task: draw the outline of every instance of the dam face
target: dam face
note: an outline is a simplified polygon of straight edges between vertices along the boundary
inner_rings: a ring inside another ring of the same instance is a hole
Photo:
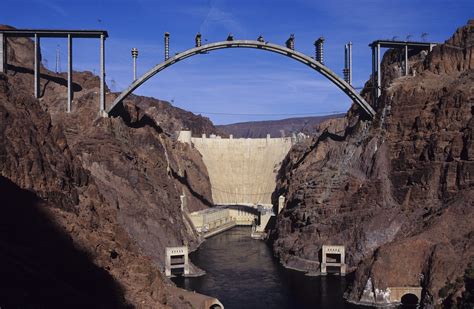
[[[282,162],[292,146],[292,138],[273,138],[245,139],[222,138],[213,136],[198,138],[191,137],[191,131],[180,131],[178,139],[179,141],[191,144],[201,153],[209,174],[214,204],[219,205],[271,205],[271,196],[276,186],[276,177]]]

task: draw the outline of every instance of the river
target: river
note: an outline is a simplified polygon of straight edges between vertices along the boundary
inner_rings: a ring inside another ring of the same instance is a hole
[[[190,255],[192,262],[206,271],[206,275],[198,278],[174,278],[173,281],[180,287],[218,298],[224,305],[226,309],[255,308],[277,309],[290,308],[358,308],[353,305],[345,303],[343,295],[347,282],[346,277],[334,276],[309,277],[300,272],[283,268],[273,256],[271,249],[265,242],[250,238],[250,228],[237,227],[207,239],[196,252]]]

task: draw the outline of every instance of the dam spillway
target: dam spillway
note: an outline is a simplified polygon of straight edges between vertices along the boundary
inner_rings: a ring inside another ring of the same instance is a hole
[[[210,180],[213,200],[215,205],[271,205],[271,196],[275,188],[277,174],[283,160],[288,153],[293,143],[291,137],[277,138],[271,138],[268,134],[267,138],[223,138],[216,136],[206,137],[204,134],[201,138],[192,137],[191,131],[179,131],[178,141],[193,145],[200,153],[207,168]]]

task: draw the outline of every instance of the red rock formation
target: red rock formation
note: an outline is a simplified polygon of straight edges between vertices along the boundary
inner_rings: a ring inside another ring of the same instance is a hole
[[[18,195],[27,190],[32,193],[31,202],[16,207],[24,207],[37,216],[69,241],[65,243],[57,240],[58,252],[83,264],[76,272],[67,273],[61,270],[75,266],[62,263],[57,270],[48,261],[55,258],[54,254],[41,251],[55,249],[39,244],[31,244],[36,250],[27,258],[38,259],[39,268],[45,266],[44,274],[38,272],[32,281],[25,280],[12,288],[15,292],[9,296],[0,294],[0,306],[4,300],[15,306],[14,295],[31,292],[33,296],[25,304],[63,305],[58,299],[73,295],[64,304],[68,306],[82,302],[89,307],[96,297],[93,286],[83,281],[75,285],[76,275],[94,279],[95,272],[102,272],[96,284],[104,283],[102,299],[97,299],[98,303],[108,307],[124,306],[128,303],[140,307],[187,307],[182,300],[168,292],[166,285],[171,284],[162,274],[165,246],[188,244],[193,249],[200,241],[181,211],[180,195],[185,194],[187,198],[187,208],[191,211],[208,207],[212,202],[210,187],[207,171],[197,151],[172,139],[173,132],[166,131],[190,125],[197,134],[201,130],[215,130],[209,120],[175,109],[161,101],[139,97],[130,99],[118,118],[98,118],[98,77],[88,72],[74,72],[74,91],[73,112],[68,115],[65,111],[67,96],[65,74],[56,74],[43,68],[41,78],[42,95],[40,99],[33,98],[32,43],[29,39],[8,39],[8,74],[0,74],[0,179],[18,193],[10,198],[8,205],[0,207],[11,221],[25,222],[14,206]],[[46,286],[56,287],[61,282],[69,286],[41,299],[33,299],[41,277]],[[22,256],[23,252],[0,236],[0,244],[5,243],[6,256]],[[28,263],[18,262],[23,271],[8,273],[13,277],[28,273]],[[7,285],[11,277],[0,276],[0,290]],[[42,220],[38,219],[34,225],[41,232]],[[116,94],[107,93],[107,101],[111,102]],[[28,233],[30,226],[20,226]],[[49,232],[39,239],[48,239]],[[1,265],[9,268],[11,262]],[[161,115],[160,107],[167,111]],[[59,277],[56,281],[46,278]],[[31,287],[23,286],[26,281]]]
[[[287,196],[286,208],[278,217],[277,225],[273,235],[275,252],[286,266],[314,272],[319,266],[319,250],[323,244],[341,244],[346,246],[347,261],[350,269],[355,271],[355,281],[347,293],[347,298],[354,302],[384,303],[383,294],[388,287],[409,286],[423,286],[423,302],[437,305],[455,301],[461,295],[464,285],[449,283],[460,282],[468,263],[474,259],[474,161],[472,140],[474,104],[474,24],[459,29],[445,44],[438,45],[431,53],[410,53],[411,76],[400,76],[397,61],[399,57],[398,51],[388,51],[383,58],[383,91],[376,107],[377,117],[373,122],[359,118],[356,105],[349,112],[345,129],[341,133],[330,126],[309,145],[296,147],[288,156],[280,172],[275,198],[282,194]],[[372,284],[369,291],[365,290],[369,277]],[[367,97],[370,92],[369,83],[363,93]],[[439,293],[446,286],[451,286],[445,293]]]

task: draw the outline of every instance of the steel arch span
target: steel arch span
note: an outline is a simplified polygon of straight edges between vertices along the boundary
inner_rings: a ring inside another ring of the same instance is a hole
[[[208,44],[193,48],[177,54],[165,61],[155,66],[136,80],[115,99],[112,105],[108,108],[107,112],[110,113],[129,95],[136,89],[156,74],[170,66],[189,57],[215,50],[227,48],[251,48],[263,50],[287,56],[308,66],[321,74],[343,91],[348,97],[361,107],[362,110],[371,118],[375,117],[375,112],[372,108],[356,91],[356,90],[327,67],[310,57],[294,50],[285,47],[280,45],[252,40],[235,40],[233,41],[224,41]]]

